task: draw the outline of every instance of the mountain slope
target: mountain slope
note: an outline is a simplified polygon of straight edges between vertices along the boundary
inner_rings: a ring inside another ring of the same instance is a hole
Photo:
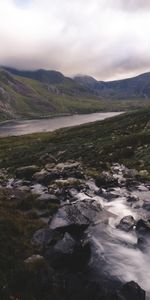
[[[2,68],[0,71],[0,121],[7,119],[20,118],[35,118],[66,114],[79,113],[90,113],[98,111],[113,111],[133,109],[142,107],[150,104],[150,73],[143,74],[134,78],[110,82],[97,81],[97,80],[89,76],[77,76],[73,79],[66,77],[61,73],[56,71],[39,70],[33,71],[24,71],[8,68]]]
[[[23,77],[24,73],[19,76],[14,75],[5,70],[1,69],[0,72],[0,120],[9,118],[24,117],[40,117],[53,115],[58,114],[63,114],[91,112],[101,110],[101,104],[97,98],[89,93],[86,89],[82,87],[71,79],[64,76],[60,73],[54,71],[50,72],[44,71],[39,71],[35,72],[31,75],[32,72],[29,72],[30,77],[39,77],[39,80],[35,79]]]
[[[120,80],[104,82],[102,81],[96,81],[94,78],[86,76],[76,76],[75,79],[76,82],[79,83],[84,87],[90,91],[103,98],[120,99],[150,99],[150,72],[149,72],[132,78]]]

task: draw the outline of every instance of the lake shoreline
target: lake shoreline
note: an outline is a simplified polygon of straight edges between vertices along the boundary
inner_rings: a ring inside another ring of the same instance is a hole
[[[62,128],[76,126],[102,120],[119,115],[125,113],[123,112],[96,112],[98,113],[84,114],[76,114],[68,115],[54,116],[50,118],[26,119],[14,119],[5,121],[0,123],[0,138],[12,136],[16,136],[35,133],[46,132],[51,132]]]

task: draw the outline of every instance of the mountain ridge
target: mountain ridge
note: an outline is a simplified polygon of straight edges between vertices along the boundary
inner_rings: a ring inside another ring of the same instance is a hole
[[[125,79],[106,82],[104,81],[98,81],[94,78],[90,76],[76,76],[73,78],[66,77],[60,72],[53,70],[47,70],[41,69],[33,71],[27,71],[19,70],[7,67],[0,68],[0,121],[7,119],[20,118],[30,118],[47,117],[55,115],[82,113],[90,113],[100,111],[113,111],[133,109],[142,107],[150,104],[150,72],[145,73],[132,78]]]

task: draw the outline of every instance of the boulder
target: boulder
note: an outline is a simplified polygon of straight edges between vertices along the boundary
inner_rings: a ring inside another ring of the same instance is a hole
[[[145,220],[142,219],[138,220],[138,221],[136,225],[136,231],[138,235],[138,236],[149,235],[150,233],[150,220]]]
[[[60,207],[50,223],[50,228],[53,229],[59,229],[66,226],[75,225],[81,226],[86,226],[99,223],[102,222],[107,222],[109,217],[113,215],[107,211],[102,209],[102,207],[99,202],[93,199],[88,198],[81,201],[77,201],[73,203],[64,205],[61,208]]]
[[[55,195],[46,193],[45,194],[41,194],[40,196],[36,198],[36,201],[39,202],[50,203],[48,202],[52,203],[56,203],[59,204],[59,200]]]
[[[114,299],[119,300],[145,300],[146,298],[145,291],[142,289],[141,288],[136,282],[132,281],[129,282],[123,285],[120,289],[121,290],[118,290],[116,294],[116,298]]]
[[[150,211],[150,200],[144,200],[143,207],[142,205],[143,209],[144,209],[148,211]]]
[[[117,228],[127,232],[132,230],[135,225],[135,218],[134,220],[133,216],[129,215],[130,216],[126,216],[121,219],[119,224],[116,226]]]
[[[139,201],[139,197],[136,195],[132,194],[127,197],[127,202],[131,202],[131,203]]]
[[[83,179],[85,178],[82,168],[79,162],[78,162],[68,161],[70,162],[61,163],[57,164],[55,168],[61,173],[61,175],[64,179],[70,177],[74,178]]]
[[[35,165],[29,165],[31,166],[26,166],[17,168],[16,171],[16,176],[20,178],[27,179],[27,180],[32,178],[32,177],[34,173],[39,171],[39,167]]]
[[[87,265],[91,256],[91,252],[90,243],[87,241],[79,241],[81,240],[76,241],[69,233],[65,233],[63,238],[57,242],[54,246],[52,246],[48,249],[46,253],[46,257],[48,260],[51,266],[56,269],[63,269],[67,270],[76,271],[83,270]]]
[[[54,170],[50,172],[49,172],[44,169],[43,168],[40,172],[36,172],[32,177],[33,181],[46,185],[47,185],[52,181],[58,178],[59,178],[59,174],[58,171]]]
[[[42,247],[50,245],[50,244],[54,238],[56,234],[55,233],[54,231],[48,228],[44,228],[37,230],[33,235],[32,240],[32,244],[36,245],[37,246],[42,246]]]

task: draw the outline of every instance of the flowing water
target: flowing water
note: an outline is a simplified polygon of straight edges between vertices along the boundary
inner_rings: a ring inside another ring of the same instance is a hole
[[[101,197],[96,197],[98,201],[102,204],[103,208],[107,210],[116,216],[109,219],[108,225],[102,225],[101,223],[93,227],[89,227],[89,237],[93,244],[93,255],[94,257],[93,262],[93,266],[96,267],[97,273],[101,273],[107,277],[110,276],[115,280],[115,279],[125,283],[133,280],[139,284],[146,292],[147,296],[146,299],[150,299],[150,242],[148,243],[145,251],[143,253],[137,246],[137,237],[135,229],[133,231],[127,232],[116,228],[116,226],[124,216],[131,215],[137,220],[141,218],[148,218],[150,213],[142,208],[143,199],[150,200],[150,193],[149,189],[145,190],[143,184],[143,190],[140,191],[140,186],[133,189],[133,191],[131,192],[124,188],[114,188],[114,192],[116,193],[117,197],[109,201],[105,198]],[[131,194],[138,195],[139,199],[139,204],[137,208],[127,202],[127,195]]]

